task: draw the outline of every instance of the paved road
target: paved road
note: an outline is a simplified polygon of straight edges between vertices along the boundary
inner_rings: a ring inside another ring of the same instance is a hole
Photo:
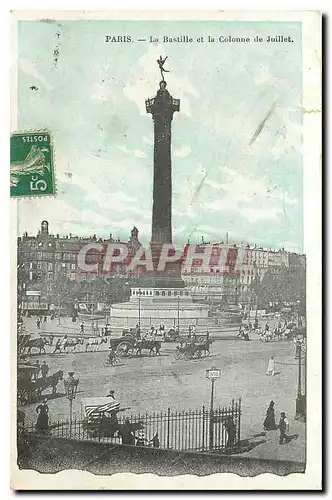
[[[291,342],[262,343],[255,338],[249,342],[238,340],[218,340],[213,343],[210,357],[193,361],[175,360],[173,353],[176,344],[163,344],[161,357],[147,356],[125,359],[120,366],[104,368],[103,363],[107,356],[107,351],[70,354],[60,354],[33,355],[33,359],[41,362],[45,359],[50,367],[50,373],[62,369],[66,373],[72,369],[80,379],[79,392],[73,406],[75,418],[81,418],[80,401],[82,397],[104,396],[112,387],[122,407],[130,407],[130,411],[134,414],[172,409],[197,409],[204,405],[208,406],[210,399],[210,383],[205,377],[205,370],[213,365],[222,369],[222,377],[216,382],[215,393],[215,405],[228,405],[232,399],[242,398],[242,437],[252,439],[255,434],[262,432],[262,424],[269,401],[275,400],[276,416],[278,420],[281,411],[285,411],[291,422],[291,432],[297,433],[301,436],[287,445],[287,449],[277,445],[277,433],[269,433],[268,440],[262,438],[263,443],[254,449],[250,454],[270,454],[272,445],[274,458],[286,458],[296,460],[304,460],[304,425],[293,421],[297,383],[297,363],[294,358],[294,348]],[[50,417],[54,420],[67,418],[69,409],[62,381],[57,388],[63,396],[49,401]],[[268,377],[265,373],[270,355],[275,356],[276,366],[276,376]],[[34,422],[36,418],[35,405],[29,405],[22,408],[26,413],[28,422]]]

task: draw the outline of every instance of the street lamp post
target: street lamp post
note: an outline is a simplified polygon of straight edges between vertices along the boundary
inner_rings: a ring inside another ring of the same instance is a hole
[[[138,293],[138,324],[140,330],[141,322],[141,294],[142,296],[141,288],[139,288]]]
[[[66,396],[69,401],[70,409],[69,436],[71,439],[72,435],[72,409],[73,401],[76,397],[79,381],[79,379],[75,379],[74,376],[74,372],[68,372],[68,378],[64,380],[64,383]]]
[[[206,370],[206,378],[210,379],[211,381],[211,390],[210,409],[209,432],[209,449],[213,451],[214,433],[214,386],[216,379],[220,378],[221,374],[221,370],[214,367]]]
[[[298,384],[297,391],[296,406],[296,410],[295,419],[301,420],[306,418],[306,394],[302,395],[302,349],[305,349],[305,342],[304,338],[299,337],[294,339],[294,343],[296,348],[296,356],[298,360]]]
[[[178,295],[177,298],[177,328],[178,332],[180,331],[179,328],[180,312],[180,295]]]

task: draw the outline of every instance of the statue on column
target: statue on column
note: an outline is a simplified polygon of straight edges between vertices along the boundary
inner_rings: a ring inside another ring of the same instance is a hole
[[[165,81],[164,77],[164,73],[167,72],[169,72],[169,70],[166,70],[164,67],[165,61],[167,60],[168,56],[167,56],[163,59],[161,55],[160,57],[157,61],[159,68],[159,69],[161,73],[162,81]]]

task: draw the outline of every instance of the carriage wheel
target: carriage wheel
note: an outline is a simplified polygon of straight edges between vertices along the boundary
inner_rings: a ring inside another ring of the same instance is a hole
[[[109,359],[106,359],[103,364],[104,367],[108,367],[111,366]]]
[[[177,349],[174,350],[174,356],[176,360],[177,358],[177,360],[181,358],[182,353]]]
[[[115,353],[116,351],[117,356],[121,357],[131,356],[133,352],[133,346],[131,343],[124,341],[122,342],[120,342],[117,347]]]
[[[193,359],[193,354],[187,352],[185,353],[184,354],[184,360],[188,361],[189,360]]]
[[[206,336],[199,336],[197,340],[199,342],[205,342],[206,338]]]

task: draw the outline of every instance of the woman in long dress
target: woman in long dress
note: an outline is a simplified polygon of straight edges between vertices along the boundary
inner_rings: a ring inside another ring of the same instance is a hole
[[[48,431],[48,416],[49,408],[47,404],[47,399],[45,399],[41,404],[37,406],[36,411],[38,414],[36,425],[36,429],[39,433],[40,432],[44,433]]]
[[[274,401],[271,401],[267,410],[265,419],[263,423],[264,430],[268,431],[269,430],[274,430],[277,428],[275,420],[274,403]]]

